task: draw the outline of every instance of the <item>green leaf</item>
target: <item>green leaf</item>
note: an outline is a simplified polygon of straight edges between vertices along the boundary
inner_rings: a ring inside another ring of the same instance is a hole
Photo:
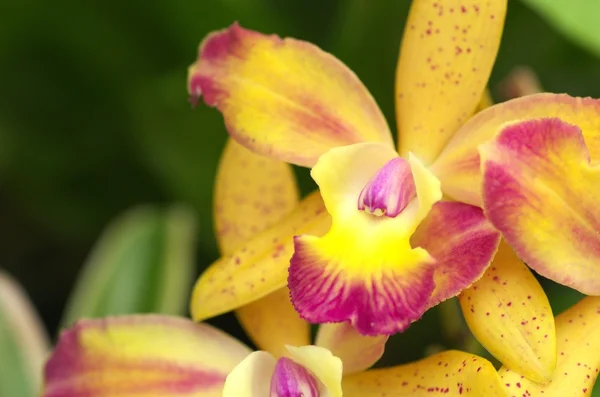
[[[399,53],[400,44],[410,4],[408,1],[382,0],[374,2],[367,0],[348,0],[341,9],[332,34],[332,41],[328,49],[356,73],[372,94],[393,128],[395,120],[394,95],[394,88],[395,70]]]
[[[192,109],[187,100],[186,83],[186,69],[151,81],[132,94],[131,100],[134,125],[130,132],[134,142],[138,147],[141,161],[155,174],[165,190],[171,195],[170,199],[183,201],[190,204],[196,212],[202,225],[213,225],[212,206],[213,187],[219,158],[227,136],[222,117],[217,111],[206,106],[202,106]],[[200,229],[199,243],[205,257],[216,257],[218,254],[212,226]]]
[[[174,206],[165,210],[154,207],[146,206],[131,210],[108,226],[85,264],[67,305],[62,325],[67,327],[79,318],[86,317],[101,317],[120,314],[145,313],[185,314],[194,272],[193,254],[195,245],[196,223],[192,211],[182,206]]]
[[[523,0],[524,3],[528,5],[542,16],[545,20],[570,39],[595,54],[600,56],[600,26],[599,22],[600,12],[600,3],[596,0]]]
[[[33,397],[39,394],[41,382],[42,367],[49,350],[49,342],[45,331],[34,309],[25,293],[13,279],[0,270],[0,397]]]

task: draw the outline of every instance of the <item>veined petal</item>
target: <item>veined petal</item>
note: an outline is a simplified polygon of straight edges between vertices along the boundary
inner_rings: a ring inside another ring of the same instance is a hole
[[[345,397],[428,397],[432,395],[457,396],[469,395],[491,397],[505,397],[506,395],[499,377],[491,363],[485,359],[474,355],[458,351],[446,351],[409,364],[388,368],[371,370],[345,377],[342,383]]]
[[[322,347],[316,346],[303,346],[301,347],[287,346],[290,357],[297,363],[312,372],[316,377],[325,387],[327,393],[322,395],[328,397],[342,397],[342,389],[341,385],[342,377],[342,361],[328,350]]]
[[[299,202],[298,190],[294,173],[290,165],[258,155],[254,153],[230,139],[227,143],[221,157],[217,174],[214,195],[215,211],[215,226],[217,238],[221,252],[225,254],[229,254],[249,238],[280,221],[284,216],[290,214]]]
[[[197,281],[192,294],[191,309],[192,317],[198,321],[235,309],[257,300],[285,286],[290,258],[293,252],[293,236],[302,233],[321,235],[327,231],[331,223],[330,217],[325,210],[319,193],[315,192],[304,199],[292,213],[276,225],[248,240],[229,255],[221,258],[211,265],[200,277]]]
[[[271,378],[275,370],[276,360],[271,354],[263,351],[256,351],[249,355],[229,373],[224,385],[222,397],[268,397],[270,394],[270,384]]]
[[[396,75],[396,104],[400,154],[413,152],[426,164],[431,164],[454,133],[474,112],[483,94],[499,47],[506,10],[507,0],[477,1],[447,0],[442,1],[414,0],[404,33]]]
[[[502,368],[499,373],[508,391],[510,396],[547,397],[580,396],[591,396],[594,384],[598,376],[600,365],[600,314],[600,297],[586,297],[580,302],[556,317],[557,345],[558,354],[556,369],[551,381],[545,385],[533,382],[506,368]]]
[[[434,287],[433,276],[435,261],[424,249],[411,249],[407,240],[398,239],[358,241],[355,236],[365,233],[364,224],[345,232],[333,228],[329,233],[329,239],[321,239],[311,236],[300,236],[295,238],[295,251],[290,265],[288,282],[293,303],[301,317],[312,323],[339,322],[349,321],[361,334],[373,336],[401,332],[424,314]]]
[[[258,300],[237,309],[236,314],[241,324],[252,340],[261,349],[269,352],[278,357],[287,354],[285,345],[289,344],[301,346],[310,344],[310,327],[308,323],[300,318],[291,303],[289,289],[284,287]]]
[[[293,171],[290,165],[276,160],[269,159],[254,153],[230,139],[227,143],[221,158],[217,175],[215,189],[215,223],[219,245],[223,254],[229,254],[245,241],[289,215],[299,203],[298,191]],[[285,351],[284,344],[303,345],[309,344],[309,324],[300,318],[291,304],[287,288],[283,288],[236,310],[236,314],[243,327],[255,344],[262,350],[266,350],[276,355],[280,355]]]
[[[482,160],[484,208],[489,219],[526,263],[541,275],[590,295],[600,295],[600,209],[596,200],[600,195],[600,167],[591,164],[590,154],[579,128],[557,119],[540,119],[518,123],[507,127],[493,140],[481,146],[480,151]]]
[[[97,320],[83,320],[63,333],[45,369],[45,388],[42,397],[106,397],[119,395],[164,397],[173,396],[220,397],[227,374],[252,351],[228,335],[208,325],[200,324],[178,317],[147,315],[132,316],[114,317]]]
[[[320,392],[324,387],[311,372],[301,365],[286,357],[281,357],[277,362],[274,373],[271,379],[270,386],[270,397],[320,397]]]
[[[313,323],[349,321],[361,333],[367,335],[391,334],[403,330],[411,323],[421,317],[434,286],[432,277],[434,260],[423,248],[411,248],[409,239],[421,220],[426,216],[433,204],[441,198],[439,183],[412,155],[409,160],[417,196],[398,216],[391,218],[359,210],[357,204],[362,189],[382,166],[395,157],[393,150],[385,145],[374,143],[364,143],[332,149],[321,157],[311,173],[320,188],[326,207],[332,218],[332,227],[323,238],[305,235],[295,237],[295,250],[290,265],[288,282],[293,303],[300,316]]]
[[[201,95],[207,105],[217,107],[223,114],[227,128],[232,137],[245,146],[258,153],[303,166],[312,166],[321,154],[333,147],[366,141],[384,142],[391,146],[392,140],[386,121],[372,97],[354,73],[334,57],[309,43],[289,38],[282,39],[274,35],[269,36],[242,28],[236,23],[227,29],[210,34],[200,45],[198,59],[189,69],[188,89],[193,100],[198,101]]]
[[[507,244],[502,242],[491,266],[482,278],[470,288],[464,291],[459,298],[464,316],[473,334],[486,349],[506,366],[537,382],[548,382],[551,378],[556,364],[556,337],[552,311],[545,293],[534,276]]]
[[[367,369],[377,362],[384,352],[385,345],[389,336],[366,336],[362,335],[348,322],[341,323],[330,323],[322,324],[319,328],[316,337],[315,344],[329,350],[334,355],[340,358],[343,364],[343,374],[349,374],[359,372]]]
[[[424,248],[436,261],[434,276],[435,288],[431,295],[428,307],[432,307],[447,299],[455,296],[478,280],[488,267],[497,249],[500,238],[499,234],[487,220],[480,208],[457,202],[440,201],[435,204],[428,216],[421,224],[411,239],[411,246]]]
[[[588,98],[576,98],[563,94],[554,94],[544,93],[519,98],[492,106],[482,111],[473,117],[463,126],[456,133],[430,168],[435,175],[441,180],[444,193],[459,201],[481,206],[481,175],[478,146],[494,137],[506,124],[524,120],[548,117],[557,117],[568,123],[576,125],[581,129],[592,159],[600,160],[600,100]]]

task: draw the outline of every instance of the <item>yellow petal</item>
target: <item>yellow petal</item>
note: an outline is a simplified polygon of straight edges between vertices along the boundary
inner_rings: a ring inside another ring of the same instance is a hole
[[[230,253],[247,239],[273,225],[291,212],[297,205],[299,201],[298,190],[292,168],[288,164],[257,155],[230,139],[227,143],[221,157],[217,174],[214,194],[215,212],[215,228],[220,249],[223,254]]]
[[[261,350],[265,350],[278,357],[287,353],[286,344],[301,346],[310,344],[310,328],[309,323],[301,319],[293,307],[290,300],[290,292],[286,286],[256,301],[241,307],[236,312],[238,319],[251,339]]]
[[[550,382],[545,385],[533,382],[506,368],[502,368],[499,372],[503,382],[506,386],[510,396],[544,397],[591,396],[594,384],[598,376],[600,365],[600,315],[600,297],[588,297],[556,317],[557,344],[558,355],[556,369]]]
[[[600,166],[591,160],[580,129],[557,118],[547,118],[516,123],[505,127],[495,138],[480,146],[481,167],[483,178],[482,194],[485,213],[490,221],[523,260],[534,270],[545,277],[589,295],[600,295],[600,212],[597,199],[600,195]]]
[[[326,397],[342,397],[342,389],[341,385],[342,375],[342,361],[328,350],[324,348],[316,346],[305,346],[299,347],[287,346],[290,357],[296,362],[312,372],[325,387],[327,391]]]
[[[556,361],[556,338],[552,313],[547,297],[535,277],[506,243],[502,242],[494,260],[482,278],[470,288],[464,291],[459,298],[466,321],[474,335],[486,349],[506,366],[538,382],[548,382],[554,370]]]
[[[189,320],[177,317],[150,315],[113,317],[97,320],[81,320],[73,327],[63,332],[53,353],[45,368],[45,388],[42,397],[113,397],[117,396],[168,397],[175,395],[185,397],[220,397],[227,374],[250,353],[250,349],[228,335],[206,324],[196,324]]]
[[[507,124],[529,119],[556,117],[567,123],[578,126],[581,130],[593,161],[600,161],[600,100],[588,98],[577,98],[562,94],[555,94],[543,93],[528,96],[497,104],[486,109],[477,114],[458,130],[446,146],[441,154],[431,166],[430,170],[441,180],[444,193],[459,201],[481,206],[481,175],[478,146],[492,138]]]
[[[458,351],[446,351],[412,363],[395,367],[372,370],[344,377],[342,385],[345,397],[429,397],[433,395],[454,396],[500,397],[506,396],[499,377],[491,363],[483,358],[470,354]]]
[[[293,252],[293,235],[307,233],[320,236],[330,228],[331,220],[325,209],[319,193],[315,192],[304,199],[296,209],[282,221],[247,241],[230,254],[217,260],[203,273],[197,281],[192,294],[191,309],[192,317],[196,320],[202,320],[243,306],[267,295],[285,286],[287,277],[289,262]]]
[[[493,105],[494,103],[490,93],[489,89],[486,89],[483,94],[478,104],[476,109],[476,113],[485,109]]]
[[[197,101],[201,95],[207,105],[217,107],[223,114],[228,131],[234,139],[256,152],[299,165],[312,166],[321,154],[333,147],[366,141],[384,142],[391,146],[393,142],[386,121],[374,100],[355,74],[334,57],[309,43],[289,38],[282,39],[273,35],[269,36],[242,28],[237,23],[227,29],[210,34],[200,45],[198,60],[189,68],[188,85],[189,94]]]
[[[222,397],[268,397],[270,394],[270,386],[271,378],[275,369],[276,361],[272,355],[263,351],[256,351],[249,355],[229,373],[224,385]]]
[[[414,0],[405,28],[396,75],[396,105],[400,152],[404,155],[410,151],[414,153],[426,164],[430,164],[436,157],[453,134],[474,112],[482,96],[497,53],[503,28],[507,0],[475,1],[450,0],[444,1]]]
[[[219,245],[222,253],[227,254],[253,236],[272,226],[294,210],[299,201],[295,176],[290,165],[257,155],[230,139],[227,143],[221,158],[216,178],[215,195],[215,223]],[[300,318],[291,304],[287,288],[283,288],[237,310],[236,314],[243,327],[253,341],[260,349],[268,351],[276,355],[281,355],[285,349],[285,344],[302,345],[309,344],[309,324]]]
[[[367,369],[377,362],[384,352],[385,344],[389,336],[376,336],[374,337],[361,335],[351,324],[344,322],[342,323],[330,323],[322,324],[319,328],[316,337],[315,344],[327,349],[342,360],[344,374],[349,374],[359,372]]]

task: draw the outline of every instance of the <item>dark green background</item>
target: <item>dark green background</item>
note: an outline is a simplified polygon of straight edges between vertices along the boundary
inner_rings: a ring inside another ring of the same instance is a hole
[[[211,199],[217,160],[227,135],[219,113],[201,106],[193,111],[188,103],[185,84],[187,66],[195,60],[197,46],[202,37],[212,30],[223,28],[236,20],[248,28],[312,41],[335,55],[355,70],[373,94],[393,126],[393,80],[398,48],[409,5],[408,0],[273,0],[119,1],[89,2],[60,0],[52,3],[29,0],[0,5],[0,210],[0,263],[25,285],[53,335],[78,270],[105,223],[137,203],[188,202],[197,210],[200,222],[197,259],[198,273],[216,258],[217,252],[212,231]],[[510,0],[503,42],[490,84],[495,96],[497,84],[515,65],[533,66],[547,91],[600,97],[599,60],[562,37],[517,0]],[[388,349],[395,357],[384,362],[417,359],[431,343],[446,343],[438,330],[436,313],[431,311],[404,336],[396,338]],[[556,311],[564,309],[579,296],[566,289],[547,283]],[[212,321],[238,336],[241,332],[230,314]],[[304,193],[313,187],[305,171],[300,172]]]

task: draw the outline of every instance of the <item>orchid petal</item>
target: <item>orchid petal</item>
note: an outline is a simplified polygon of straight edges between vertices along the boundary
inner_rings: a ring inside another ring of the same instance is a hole
[[[240,307],[257,300],[285,286],[290,258],[293,252],[293,235],[304,233],[322,235],[327,231],[331,222],[319,194],[315,192],[304,199],[292,213],[276,225],[248,240],[229,255],[221,258],[211,265],[200,277],[197,281],[192,294],[191,309],[192,317],[196,320],[202,320]]]
[[[223,254],[229,254],[251,237],[274,225],[283,218],[291,213],[298,204],[298,190],[291,165],[257,155],[230,139],[227,143],[221,158],[216,179],[215,194],[215,222],[220,249]],[[280,356],[284,351],[285,344],[304,345],[309,343],[309,324],[300,318],[291,304],[287,288],[282,288],[237,310],[236,314],[243,327],[255,344],[261,349]]]
[[[600,212],[597,201],[600,194],[600,167],[591,164],[590,155],[579,128],[557,119],[540,119],[514,124],[507,127],[493,140],[481,146],[480,151],[482,160],[484,208],[489,219],[526,263],[541,275],[590,295],[600,295]]]
[[[580,302],[556,317],[557,345],[558,352],[556,369],[550,383],[542,384],[531,381],[521,375],[506,368],[502,368],[499,373],[510,395],[536,397],[591,396],[594,384],[598,376],[600,365],[600,314],[600,297],[586,297]]]
[[[321,157],[311,173],[319,186],[327,209],[332,217],[332,226],[323,238],[305,235],[295,237],[295,250],[290,264],[288,284],[290,288],[292,302],[302,318],[316,323],[349,321],[363,335],[391,334],[403,330],[422,315],[433,287],[433,259],[424,249],[411,247],[409,241],[411,235],[436,201],[441,198],[439,183],[417,159],[410,155],[409,161],[417,197],[396,217],[379,216],[358,209],[357,201],[363,188],[381,168],[397,156],[391,148],[379,143],[364,143],[332,149]]]
[[[342,361],[328,350],[318,346],[305,346],[299,347],[287,346],[290,356],[294,361],[307,369],[324,385],[326,392],[323,396],[330,397],[342,397],[342,389],[341,385],[342,377]]]
[[[224,385],[222,397],[266,397],[270,395],[270,384],[271,378],[275,370],[276,360],[271,354],[261,351],[256,351],[249,355],[229,373]]]
[[[270,386],[270,397],[320,397],[320,392],[324,387],[309,370],[292,360],[286,357],[282,357],[277,362],[274,373],[271,379]]]
[[[479,102],[476,109],[475,113],[477,113],[489,107],[494,105],[494,102],[491,96],[490,90],[489,89],[485,89]]]
[[[412,4],[403,39],[396,75],[396,103],[400,153],[414,152],[425,164],[430,164],[441,151],[454,132],[473,114],[484,92],[499,47],[508,0],[476,1],[448,0],[444,1],[414,0]]]
[[[332,323],[322,324],[319,328],[316,337],[315,344],[327,349],[342,360],[344,374],[351,374],[365,370],[377,362],[384,352],[385,345],[389,336],[367,336],[361,335],[350,323],[344,322],[342,323]]]
[[[545,294],[538,281],[507,244],[502,242],[491,266],[481,280],[462,293],[459,298],[464,316],[473,334],[486,349],[506,366],[537,382],[548,382],[553,374],[556,361],[556,337],[551,307]]]
[[[335,218],[357,211],[357,202],[363,189],[379,169],[398,156],[394,149],[390,146],[378,143],[362,143],[332,149],[320,157],[319,161],[311,171],[311,175],[319,187],[323,200],[328,212]]]
[[[200,45],[198,60],[189,68],[188,91],[196,102],[201,95],[207,105],[216,107],[222,112],[230,135],[240,143],[255,152],[284,161],[304,166],[312,166],[321,154],[333,147],[366,141],[384,142],[392,146],[392,137],[384,117],[372,97],[354,73],[334,57],[309,43],[289,38],[282,39],[273,35],[269,36],[241,28],[237,23],[227,29],[210,34]]]
[[[480,278],[491,262],[497,249],[500,238],[499,234],[487,220],[480,208],[457,202],[446,202],[442,201],[435,204],[425,221],[421,223],[411,240],[411,245],[425,249],[436,261],[434,276],[435,288],[430,298],[428,307],[432,307],[443,301],[455,296]]]
[[[80,320],[76,325],[62,333],[58,343],[45,369],[45,388],[42,397],[106,397],[119,395],[165,397],[171,396],[220,397],[227,374],[252,351],[228,335],[208,325],[194,323],[183,318],[152,315],[136,315],[134,316],[113,317],[97,320]]]
[[[505,397],[506,395],[499,377],[491,363],[483,358],[470,354],[458,351],[446,351],[409,364],[388,368],[372,370],[344,377],[343,382],[344,397],[428,397],[432,395],[457,396],[469,395],[491,397]]]
[[[217,238],[221,252],[225,254],[230,253],[252,236],[277,223],[286,215],[290,214],[299,202],[298,190],[294,174],[291,165],[257,155],[230,139],[227,143],[221,157],[217,174],[214,196],[215,210],[215,225]]]
[[[310,344],[310,330],[309,323],[301,319],[293,307],[290,300],[290,292],[286,286],[258,300],[237,309],[236,314],[241,324],[250,337],[260,349],[265,350],[278,357],[286,354],[285,345],[290,344],[301,346]]]
[[[563,94],[553,94],[546,93],[527,96],[491,106],[472,117],[464,126],[459,129],[430,168],[435,175],[441,180],[444,193],[459,201],[482,206],[481,191],[481,175],[478,146],[491,139],[507,124],[528,119],[534,119],[548,117],[557,117],[568,123],[576,125],[581,129],[592,159],[600,160],[600,100],[588,98],[576,98]]]

